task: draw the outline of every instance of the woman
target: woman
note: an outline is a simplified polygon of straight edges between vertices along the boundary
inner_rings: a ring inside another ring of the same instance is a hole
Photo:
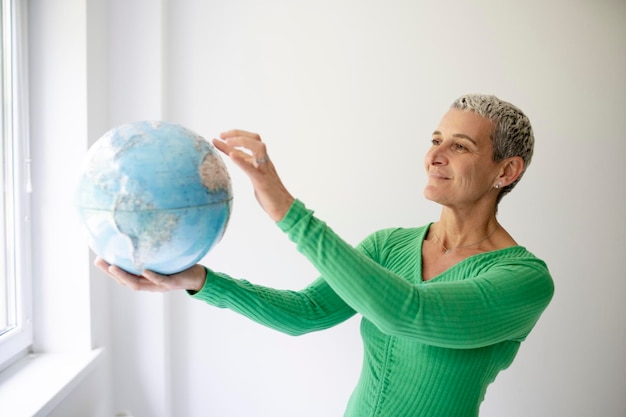
[[[259,204],[317,269],[322,276],[301,292],[275,290],[257,286],[198,265],[168,278],[146,270],[143,276],[134,276],[97,258],[96,264],[123,285],[136,290],[163,291],[186,288],[193,297],[219,307],[227,307],[265,325],[293,335],[329,328],[358,313],[362,315],[361,333],[364,345],[364,361],[361,376],[347,406],[345,416],[463,416],[477,416],[488,385],[512,362],[521,344],[553,297],[553,283],[545,263],[519,245],[495,218],[499,200],[517,184],[531,160],[534,139],[528,118],[515,107],[492,96],[465,95],[454,102],[432,135],[432,146],[424,159],[428,178],[424,197],[443,205],[439,221],[416,228],[395,228],[375,232],[353,249],[284,188],[258,134],[235,130],[224,133],[213,143],[250,177]]]

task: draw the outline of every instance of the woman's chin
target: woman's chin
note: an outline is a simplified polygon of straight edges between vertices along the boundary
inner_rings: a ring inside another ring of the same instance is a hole
[[[434,187],[430,186],[427,185],[424,190],[423,194],[426,199],[434,202],[438,203],[441,198],[441,193],[437,191]]]

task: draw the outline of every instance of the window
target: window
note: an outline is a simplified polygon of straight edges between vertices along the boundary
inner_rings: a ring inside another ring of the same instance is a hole
[[[21,10],[26,2],[18,0],[1,0],[0,15],[0,42],[2,49],[0,56],[0,94],[2,98],[0,105],[0,183],[2,187],[0,198],[0,370],[21,354],[26,352],[32,341],[30,274],[29,200],[30,190],[26,111],[26,82],[24,20]]]

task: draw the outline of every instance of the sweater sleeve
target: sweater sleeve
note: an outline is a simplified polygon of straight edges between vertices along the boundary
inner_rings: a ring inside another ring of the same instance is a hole
[[[299,335],[332,327],[352,317],[355,313],[332,289],[321,277],[301,291],[280,290],[252,284],[245,280],[235,279],[225,274],[212,271],[207,268],[207,275],[204,287],[191,297],[221,308],[228,308],[266,326],[290,335]]]
[[[451,348],[473,348],[485,346],[507,340],[523,340],[530,331],[549,302],[553,293],[553,284],[545,264],[536,258],[521,262],[504,263],[491,267],[471,278],[452,282],[412,283],[383,267],[361,252],[366,245],[360,245],[361,251],[355,249],[341,239],[325,224],[314,216],[300,201],[296,200],[285,217],[278,225],[297,245],[298,249],[316,267],[330,287],[351,307],[376,325],[382,332],[392,335],[415,338],[426,344]]]

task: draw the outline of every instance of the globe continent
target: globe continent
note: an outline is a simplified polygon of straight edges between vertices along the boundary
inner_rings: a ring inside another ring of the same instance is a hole
[[[160,121],[142,121],[115,127],[95,142],[87,153],[76,191],[76,205],[91,249],[109,263],[116,265],[131,273],[140,274],[145,269],[168,275],[187,269],[199,261],[223,236],[230,216],[232,200],[231,181],[224,163],[214,146],[192,131],[179,125]]]

